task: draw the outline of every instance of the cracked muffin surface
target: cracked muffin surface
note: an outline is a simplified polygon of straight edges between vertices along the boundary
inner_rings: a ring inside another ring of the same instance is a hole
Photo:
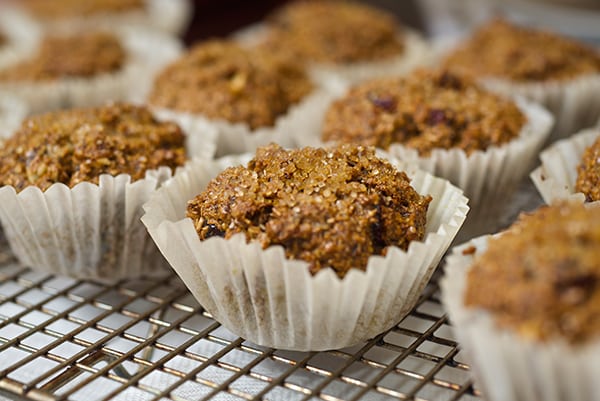
[[[425,234],[427,208],[432,197],[420,195],[412,188],[408,177],[386,161],[377,157],[373,149],[349,145],[329,149],[311,148],[287,150],[273,144],[259,149],[248,165],[228,168],[211,181],[203,191],[187,204],[187,216],[191,218],[201,240],[216,236],[228,238],[237,233],[244,233],[248,241],[258,241],[264,249],[272,245],[282,245],[288,258],[308,261],[313,274],[324,268],[331,267],[342,278],[351,268],[366,269],[368,258],[372,255],[384,255],[390,245],[406,250],[410,242],[422,240]]]
[[[97,183],[101,174],[117,175],[123,173],[129,174],[132,181],[144,178],[146,171],[163,166],[174,168],[183,164],[185,160],[184,136],[178,125],[170,122],[159,122],[145,107],[126,104],[116,104],[96,108],[64,110],[31,117],[25,120],[12,137],[6,140],[0,151],[0,185],[12,185],[18,192],[28,186],[36,186],[44,190],[58,181],[72,187],[81,182]]]
[[[421,156],[427,156],[433,150],[459,148],[469,154],[474,151],[504,144],[517,137],[527,120],[513,101],[503,98],[484,89],[466,76],[443,70],[419,70],[406,77],[383,78],[365,82],[351,88],[345,96],[333,102],[326,114],[322,130],[322,140],[327,141],[354,143],[387,149],[395,142],[417,150]]]
[[[538,341],[562,339],[574,344],[582,343],[600,334],[600,264],[600,207],[587,207],[582,204],[562,202],[551,206],[543,207],[529,215],[522,215],[516,223],[498,237],[489,239],[487,250],[475,258],[468,275],[464,301],[466,306],[483,309],[490,312],[500,327],[512,329],[527,338]]]

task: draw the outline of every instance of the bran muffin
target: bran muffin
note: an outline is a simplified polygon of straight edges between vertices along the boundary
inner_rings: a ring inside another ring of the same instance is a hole
[[[261,34],[251,42],[268,53],[285,55],[308,66],[312,75],[321,83],[327,83],[332,76],[339,76],[351,82],[357,82],[371,77],[403,73],[426,61],[427,47],[418,35],[403,28],[393,15],[387,12],[359,2],[332,0],[324,1],[292,1],[266,17]]]
[[[21,3],[34,17],[41,19],[53,19],[73,17],[88,17],[95,14],[110,13],[118,13],[136,10],[142,10],[144,7],[144,0],[93,0],[89,1],[65,0],[55,0],[51,1],[39,0],[26,0]]]
[[[600,159],[600,139],[597,139],[592,145],[587,148],[583,154],[581,162],[577,168],[577,179],[575,185],[575,190],[584,194],[588,202],[591,202],[600,200],[600,166],[598,162]]]
[[[330,107],[325,117],[322,135],[323,140],[347,143],[355,143],[387,149],[394,143],[400,143],[407,147],[416,149],[421,156],[428,156],[433,149],[462,149],[468,155],[477,150],[485,151],[489,146],[500,146],[517,137],[525,123],[525,117],[514,102],[488,92],[465,76],[442,70],[421,70],[402,78],[384,78],[366,82],[351,88],[345,96],[335,101]]]
[[[465,75],[441,69],[422,69],[403,77],[377,79],[357,84],[330,105],[321,124],[320,132],[295,138],[299,144],[313,146],[325,141],[350,142],[381,147],[396,157],[446,179],[463,189],[470,200],[471,210],[458,239],[465,239],[495,230],[505,206],[530,168],[537,153],[549,134],[553,121],[552,116],[544,109],[521,99],[513,100],[496,95]]]
[[[66,110],[27,118],[11,138],[7,139],[0,153],[0,217],[10,246],[21,263],[38,270],[81,278],[112,281],[127,277],[164,274],[168,271],[139,220],[142,205],[156,188],[185,160],[184,135],[175,123],[158,121],[145,107],[126,104],[114,104],[96,108]]]
[[[600,278],[600,269],[597,262],[600,257],[600,207],[570,202],[563,202],[543,207],[529,215],[524,215],[506,231],[494,237],[481,237],[454,250],[446,266],[446,276],[442,282],[442,298],[476,378],[476,384],[489,400],[517,399],[521,400],[556,399],[594,400],[597,393],[577,390],[593,388],[599,371],[595,359],[600,348],[599,301],[600,295],[597,285]]]
[[[600,50],[550,32],[540,31],[514,25],[505,20],[493,20],[479,28],[465,41],[446,56],[443,65],[448,68],[472,74],[494,90],[507,95],[520,95],[545,106],[555,115],[557,122],[551,140],[566,136],[582,128],[590,126],[596,121],[600,112],[600,100],[597,94],[600,89]]]
[[[243,48],[232,42],[213,40],[196,45],[185,55],[163,70],[156,79],[148,101],[154,106],[184,112],[202,114],[212,119],[220,119],[235,123],[245,123],[253,130],[260,127],[273,126],[277,117],[285,113],[292,105],[297,103],[311,91],[311,83],[301,68],[281,59],[259,55]]]
[[[229,330],[260,345],[297,350],[320,350],[344,347],[370,338],[397,323],[413,307],[439,260],[466,217],[466,198],[451,184],[421,171],[407,171],[412,192],[403,173],[407,167],[393,157],[382,161],[366,148],[346,147],[339,149],[303,149],[289,152],[272,144],[255,154],[232,156],[216,160],[190,161],[145,204],[142,221],[169,262],[204,308]],[[366,268],[361,262],[371,253],[384,253],[368,257]]]
[[[164,117],[178,121],[187,131],[188,126],[201,126],[206,134],[210,133],[217,137],[217,155],[238,154],[255,150],[259,146],[274,142],[284,146],[295,146],[292,133],[307,124],[316,124],[324,111],[323,105],[328,103],[333,96],[330,92],[315,86],[302,67],[288,58],[263,53],[258,50],[244,48],[230,40],[210,40],[197,45],[176,61],[162,71],[156,79],[147,101]]]
[[[188,203],[186,215],[193,220],[200,239],[204,240],[214,236],[221,236],[227,239],[238,233],[244,233],[248,241],[258,241],[264,249],[273,245],[283,245],[287,258],[304,260],[310,263],[310,272],[314,274],[326,267],[333,268],[339,277],[344,277],[350,268],[366,269],[370,255],[384,255],[390,245],[406,250],[411,241],[420,241],[424,237],[427,209],[432,198],[420,195],[410,186],[408,177],[387,162],[376,157],[374,150],[349,145],[331,150],[308,148],[287,151],[274,144],[257,150],[256,156],[244,167],[233,167],[224,171],[208,184],[205,190]]]
[[[0,82],[11,82],[26,81],[31,82],[53,80],[68,77],[89,77],[104,74],[112,73],[122,68],[126,61],[126,51],[118,37],[106,32],[89,32],[70,36],[47,37],[40,43],[38,51],[29,59],[0,70]]]

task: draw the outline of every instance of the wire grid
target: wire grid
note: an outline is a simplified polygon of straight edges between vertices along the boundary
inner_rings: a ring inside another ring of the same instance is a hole
[[[35,272],[18,265],[8,252],[0,252],[0,390],[36,400],[208,400],[359,400],[474,400],[478,397],[440,304],[436,283],[429,285],[412,313],[391,330],[355,347],[325,352],[291,352],[262,347],[239,338],[217,323],[196,301],[177,277],[155,281],[144,279],[127,281],[110,286]]]

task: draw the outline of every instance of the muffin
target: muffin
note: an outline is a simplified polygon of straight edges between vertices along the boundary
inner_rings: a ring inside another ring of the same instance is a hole
[[[148,86],[156,70],[176,57],[180,51],[180,42],[162,35],[139,30],[121,30],[117,29],[110,32],[89,30],[84,32],[72,32],[68,34],[47,36],[40,38],[39,43],[31,52],[7,63],[0,62],[0,91],[8,92],[24,99],[34,113],[76,106],[96,106],[108,101],[115,101],[142,97],[144,88]]]
[[[149,239],[139,219],[142,205],[161,182],[170,177],[174,168],[183,164],[185,159],[184,136],[181,130],[175,123],[158,121],[145,107],[126,104],[114,104],[95,108],[66,110],[29,117],[0,150],[0,218],[10,245],[20,262],[35,269],[82,278],[110,281],[143,275],[154,275],[167,272],[156,248]]]
[[[444,70],[417,70],[405,77],[383,78],[364,82],[353,87],[342,97],[334,101],[326,112],[319,132],[296,138],[301,145],[315,145],[323,141],[332,142],[356,143],[383,148],[396,157],[446,179],[463,189],[470,200],[471,211],[460,236],[466,238],[494,230],[504,207],[529,169],[535,155],[548,135],[553,118],[540,107],[521,100],[514,101],[489,92],[467,76]]]
[[[232,41],[212,40],[197,45],[176,61],[164,69],[157,77],[147,102],[165,115],[178,121],[184,126],[193,122],[217,133],[218,143],[216,152],[220,155],[254,150],[258,146],[272,141],[285,145],[292,145],[292,137],[285,134],[292,125],[302,124],[321,109],[322,98],[330,99],[315,88],[303,69],[290,60],[243,48]]]
[[[188,25],[192,10],[192,4],[187,0],[171,0],[167,1],[155,0],[90,0],[86,1],[68,0],[26,0],[18,2],[17,6],[19,11],[43,26],[46,31],[53,32],[68,30],[74,28],[83,29],[91,27],[110,28],[121,25],[142,27],[160,30],[170,34],[182,34]]]
[[[427,48],[424,42],[418,35],[403,28],[392,14],[361,3],[335,0],[325,1],[295,1],[285,5],[266,18],[262,31],[250,37],[258,46],[266,51],[289,56],[296,60],[301,60],[307,63],[313,76],[320,82],[326,83],[331,76],[340,76],[349,81],[354,82],[377,76],[403,73],[427,61]]]
[[[465,217],[467,206],[461,191],[447,182],[420,171],[409,171],[410,185],[398,160],[382,160],[370,149],[354,146],[326,149],[306,148],[289,152],[271,144],[257,151],[256,156],[247,155],[230,157],[214,161],[191,161],[159,190],[146,205],[142,221],[166,258],[204,308],[231,331],[261,345],[295,350],[322,350],[343,347],[358,343],[391,327],[409,312]]]
[[[454,325],[458,339],[473,370],[477,385],[488,400],[516,399],[523,400],[555,399],[592,400],[599,396],[595,384],[598,368],[595,358],[598,354],[600,333],[597,283],[600,276],[600,269],[597,262],[600,258],[600,209],[594,205],[587,207],[580,203],[564,202],[541,208],[530,215],[524,216],[505,232],[493,237],[482,237],[455,249],[447,260],[446,274],[441,284],[443,302]]]
[[[597,49],[549,32],[533,30],[511,24],[503,20],[493,20],[476,31],[460,45],[448,54],[443,62],[445,67],[471,74],[481,79],[489,88],[507,95],[520,95],[545,106],[555,115],[557,122],[550,139],[551,140],[566,136],[582,128],[592,126],[600,113],[600,98],[596,95],[600,87],[600,53]]]
[[[556,200],[565,199],[582,202],[594,202],[600,200],[600,194],[597,189],[598,181],[598,153],[600,149],[600,127],[583,130],[567,139],[558,141],[540,154],[541,165],[530,174],[531,178],[545,202],[549,204]]]

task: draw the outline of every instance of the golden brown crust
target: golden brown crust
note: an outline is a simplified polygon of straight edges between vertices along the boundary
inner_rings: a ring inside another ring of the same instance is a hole
[[[0,150],[0,185],[11,185],[19,191],[30,185],[36,186],[44,190],[56,182],[61,182],[71,187],[83,181],[98,183],[98,179],[101,174],[117,175],[123,173],[130,174],[133,181],[144,178],[146,170],[155,169],[161,166],[174,168],[185,163],[184,135],[176,124],[168,122],[158,122],[145,107],[122,104],[116,104],[97,108],[65,110],[32,117],[24,121],[21,127],[12,137],[8,139]]]
[[[549,32],[532,30],[510,24],[502,20],[494,20],[474,33],[471,38],[451,53],[443,63],[448,68],[455,69],[478,76],[488,76],[504,78],[516,81],[531,82],[572,79],[581,76],[600,73],[600,52],[583,44]]]
[[[292,64],[286,59],[271,56],[244,49],[232,42],[213,40],[201,44],[191,49],[188,53],[165,69],[156,79],[149,99],[150,103],[157,106],[180,111],[202,114],[209,118],[226,120],[235,123],[241,122],[246,123],[253,129],[273,125],[277,117],[285,113],[289,107],[302,99],[312,88],[304,70]]]
[[[588,202],[600,200],[600,163],[598,162],[600,159],[600,137],[590,146],[586,149],[582,157],[582,160],[577,169],[578,173],[575,188],[576,192],[581,192],[585,195]]]
[[[405,47],[399,36],[400,28],[392,15],[360,3],[336,1],[296,1],[282,8],[267,19],[267,23],[270,29],[265,41],[261,46],[272,51],[290,53],[298,60],[322,62],[345,63],[380,60],[401,55]]]
[[[99,74],[116,72],[124,65],[126,58],[126,53],[118,38],[108,33],[96,32],[70,36],[50,37],[43,40],[38,51],[32,58],[0,71],[0,81],[40,81],[51,80],[68,77],[92,77]]]
[[[577,203],[563,203],[544,207],[530,215],[521,217],[519,221],[499,237],[489,240],[487,251],[476,258],[468,274],[465,304],[471,307],[484,308],[492,314],[500,326],[514,330],[524,337],[540,341],[563,338],[573,344],[585,342],[600,334],[600,292],[598,286],[600,280],[600,208],[589,208]]]
[[[20,0],[23,6],[31,13],[38,18],[43,19],[54,19],[80,17],[88,17],[96,14],[111,13],[120,13],[138,10],[143,10],[145,6],[145,0],[87,0],[83,1],[79,0]]]
[[[388,162],[376,157],[373,149],[347,145],[332,149],[307,148],[287,151],[274,144],[259,149],[247,167],[233,167],[226,170],[208,184],[204,191],[188,203],[187,214],[193,221],[201,240],[214,236],[230,237],[242,231],[248,240],[258,241],[265,248],[271,245],[282,245],[288,258],[301,259],[310,263],[310,270],[313,274],[323,268],[332,267],[341,278],[352,268],[365,269],[369,256],[385,254],[387,247],[394,245],[406,250],[410,242],[424,238],[427,210],[431,197],[419,195],[410,185],[406,174],[397,170]]]
[[[342,98],[333,103],[326,114],[322,134],[323,140],[356,143],[366,146],[376,146],[387,150],[392,143],[400,143],[417,150],[421,155],[426,156],[435,148],[445,149],[458,148],[469,154],[476,150],[484,150],[491,146],[501,145],[517,137],[525,121],[525,117],[513,102],[488,92],[466,77],[441,70],[420,70],[407,77],[378,79],[360,84],[354,87]]]

